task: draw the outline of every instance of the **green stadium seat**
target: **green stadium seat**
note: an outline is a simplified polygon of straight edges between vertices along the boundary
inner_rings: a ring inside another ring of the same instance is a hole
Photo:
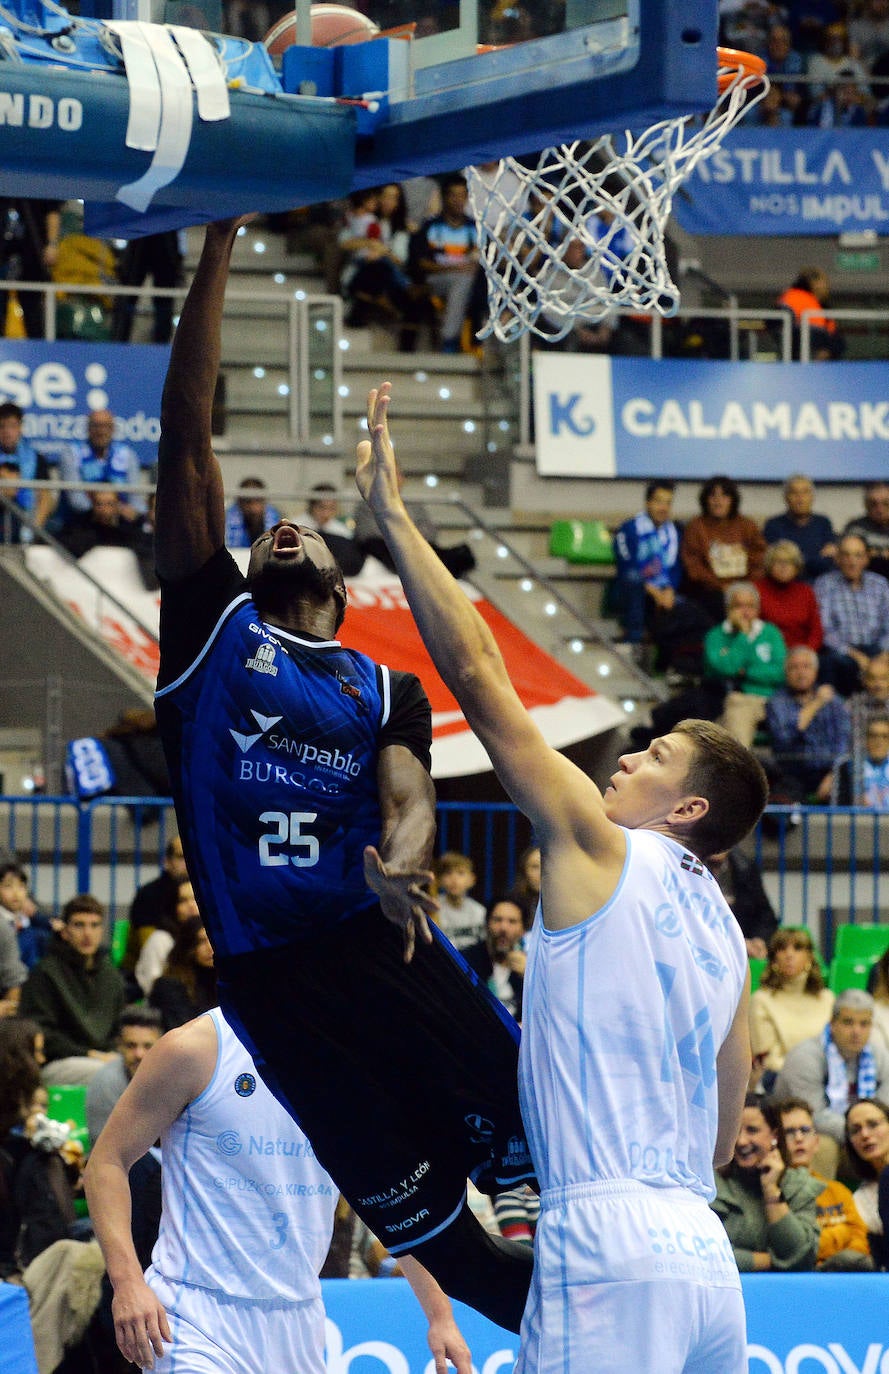
[[[847,957],[835,956],[830,965],[828,980],[828,986],[836,995],[849,988],[866,989],[870,971],[876,959],[866,956],[851,956]]]
[[[835,956],[846,958],[857,956],[868,958],[873,962],[880,958],[889,946],[889,924],[842,924],[837,927],[835,936],[834,951]]]
[[[116,967],[120,967],[126,952],[130,933],[130,921],[126,918],[118,918],[113,923],[110,948],[111,960]]]
[[[750,957],[749,962],[751,977],[751,992],[756,990],[759,986],[761,978],[768,964],[768,960],[763,958],[756,958]]]
[[[89,1151],[90,1143],[86,1115],[86,1099],[87,1089],[86,1085],[56,1085],[47,1087],[48,1099],[47,1116],[54,1120],[65,1122],[73,1122],[72,1138],[80,1141],[85,1151]]]
[[[612,564],[614,559],[611,533],[603,521],[564,520],[554,522],[550,531],[549,553],[553,556],[562,557],[573,564]]]

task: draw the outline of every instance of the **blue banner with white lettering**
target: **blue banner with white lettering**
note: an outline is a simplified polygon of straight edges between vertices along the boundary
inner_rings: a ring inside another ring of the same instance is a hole
[[[889,233],[889,131],[880,128],[864,129],[752,128],[743,126],[732,131],[712,157],[700,163],[674,199],[673,209],[680,226],[689,233],[705,235],[835,235],[847,230],[873,230],[882,235]]]
[[[717,472],[730,472],[741,480],[778,481],[801,470],[822,481],[886,479],[889,433],[889,369],[883,362],[762,364],[683,360],[659,360],[534,352],[533,357],[537,468],[544,476],[705,478]]]
[[[92,410],[110,409],[116,420],[115,438],[131,443],[144,467],[155,464],[160,427],[160,400],[169,357],[168,345],[108,344],[68,341],[0,340],[0,401],[17,403],[25,412],[24,433],[38,452],[54,462],[70,442],[85,439],[88,413]]]
[[[742,1281],[747,1312],[749,1374],[889,1374],[889,1328],[887,1324],[888,1275],[816,1274],[744,1276]],[[332,1280],[322,1284],[327,1317],[326,1374],[434,1374],[434,1367],[425,1338],[426,1322],[404,1279]],[[463,1305],[454,1303],[455,1316],[471,1351],[474,1370],[481,1374],[510,1374],[518,1351],[518,1337],[499,1328]],[[638,1320],[647,1321],[643,1303]]]

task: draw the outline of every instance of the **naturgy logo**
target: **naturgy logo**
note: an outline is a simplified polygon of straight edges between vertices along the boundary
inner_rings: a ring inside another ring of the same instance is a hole
[[[862,1363],[851,1357],[845,1347],[838,1343],[830,1342],[825,1346],[805,1343],[791,1348],[784,1360],[765,1346],[754,1344],[748,1345],[749,1374],[763,1374],[764,1370],[771,1374],[817,1374],[820,1370],[827,1374],[889,1374],[889,1348],[877,1343],[869,1344]]]

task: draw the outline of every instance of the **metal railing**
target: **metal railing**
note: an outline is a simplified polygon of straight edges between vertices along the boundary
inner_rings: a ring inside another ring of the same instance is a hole
[[[136,889],[159,872],[166,844],[176,830],[171,800],[157,797],[103,797],[84,802],[72,797],[0,796],[0,848],[15,853],[30,875],[30,887],[40,906],[54,913],[76,891],[91,891],[107,904],[110,917],[125,915]],[[755,837],[755,855],[776,912],[783,923],[808,925],[825,955],[832,951],[835,929],[840,920],[864,923],[879,921],[889,905],[889,878],[883,872],[880,851],[889,836],[889,814],[858,807],[799,807],[769,807]],[[446,801],[438,803],[438,852],[453,848],[472,857],[478,876],[476,895],[486,903],[511,884],[521,851],[533,840],[527,819],[510,803]]]

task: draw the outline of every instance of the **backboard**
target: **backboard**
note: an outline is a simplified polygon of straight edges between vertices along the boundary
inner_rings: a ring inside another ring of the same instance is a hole
[[[0,172],[8,195],[86,199],[88,231],[133,236],[249,210],[274,211],[341,196],[358,187],[487,162],[623,127],[642,129],[656,120],[707,111],[716,99],[717,0],[362,0],[361,8],[384,30],[408,24],[410,38],[382,38],[350,48],[294,50],[289,81],[276,71],[263,48],[210,34],[211,61],[199,36],[182,27],[184,6],[163,9],[164,26],[155,22],[163,0],[81,0],[81,19],[70,19],[54,0],[9,0],[4,12],[22,16],[0,42]],[[153,21],[133,24],[127,40],[133,61],[124,60],[119,23],[110,36],[102,16]],[[327,84],[318,90],[314,71],[325,67]],[[297,17],[309,11],[309,0],[296,0]],[[301,61],[313,80],[302,80]]]

